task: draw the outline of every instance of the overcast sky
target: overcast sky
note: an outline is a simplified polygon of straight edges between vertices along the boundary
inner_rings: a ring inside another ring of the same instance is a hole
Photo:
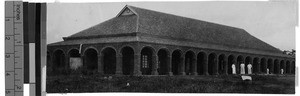
[[[295,49],[295,27],[298,21],[297,10],[298,6],[296,2],[291,1],[250,1],[246,2],[220,1],[179,2],[152,2],[110,3],[47,3],[47,43],[51,43],[59,41],[62,41],[62,37],[66,37],[73,34],[97,24],[114,17],[118,14],[125,5],[129,5],[148,9],[181,16],[212,22],[245,29],[248,33],[273,46],[282,50],[288,50]]]

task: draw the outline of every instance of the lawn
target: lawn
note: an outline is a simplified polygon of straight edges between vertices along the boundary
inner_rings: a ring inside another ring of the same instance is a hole
[[[295,94],[295,79],[294,75],[252,75],[252,81],[242,81],[241,76],[235,75],[230,75],[208,76],[116,76],[94,75],[62,75],[60,76],[52,76],[47,77],[47,85],[46,85],[48,93],[71,93],[94,92],[129,92],[166,93],[251,93],[274,94]]]

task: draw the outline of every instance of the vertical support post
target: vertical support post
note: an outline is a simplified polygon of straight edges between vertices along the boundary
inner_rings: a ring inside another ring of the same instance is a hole
[[[204,76],[205,75],[209,75],[208,70],[208,57],[206,55],[203,59],[203,68],[204,66],[203,71]]]
[[[98,70],[99,74],[104,74],[103,68],[104,70],[103,66],[104,62],[103,64],[103,56],[100,52],[98,55]],[[86,60],[85,61],[86,63]],[[87,66],[86,65],[86,67],[87,67]]]
[[[180,70],[180,75],[186,75],[185,70],[185,56],[183,55],[181,55],[180,60],[180,66],[179,70],[180,68],[179,72]]]
[[[214,62],[213,71],[213,75],[219,75],[218,71],[219,67],[218,64],[219,66],[218,61],[218,57],[216,56],[213,61]]]
[[[167,67],[168,71],[167,71],[169,76],[172,76],[173,75],[172,70],[172,56],[169,54],[168,53],[167,60],[168,58],[167,63]]]
[[[154,75],[158,75],[158,70],[157,72],[158,66],[158,58],[157,54],[153,54],[152,57],[152,65],[153,63],[151,74]]]
[[[116,73],[115,71],[116,75],[122,75],[123,74],[122,71],[123,73],[122,68],[122,57],[123,57],[121,53],[118,52],[116,55],[117,55],[116,58]]]
[[[197,59],[195,55],[192,60],[192,70],[191,68],[192,72],[192,75],[198,75],[197,70],[197,61],[196,63]]]
[[[142,75],[142,73],[140,69],[141,64],[139,63],[141,63],[140,60],[141,56],[140,53],[135,53],[134,56],[134,70],[133,75],[136,76]]]

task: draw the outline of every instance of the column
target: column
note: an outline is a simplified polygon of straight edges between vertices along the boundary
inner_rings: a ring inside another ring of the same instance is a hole
[[[261,67],[260,69],[261,65],[260,59],[258,59],[257,62],[256,68],[256,72],[254,73],[261,73]]]
[[[191,64],[192,68],[191,71],[192,69],[192,75],[198,75],[197,70],[197,62],[195,61],[197,61],[196,57],[193,57],[192,62],[192,66]]]
[[[123,74],[122,67],[122,59],[123,57],[121,53],[117,53],[116,56],[116,70],[115,74],[118,75],[122,75]]]
[[[183,54],[180,58],[180,66],[179,70],[180,68],[179,73],[181,75],[185,75],[185,56]]]
[[[225,55],[224,60],[223,64],[224,62],[224,74],[227,75],[228,75],[228,59]]]
[[[168,70],[167,71],[169,76],[172,76],[173,75],[172,70],[172,56],[169,54],[168,53],[167,60],[168,58],[167,63],[167,68]]]
[[[134,56],[134,70],[133,75],[137,76],[142,75],[140,68],[141,65],[140,62],[141,64],[140,59],[141,55],[139,53],[135,53]]]
[[[271,65],[269,69],[271,75],[272,74],[274,73],[274,63],[272,59],[270,63]],[[269,62],[268,63],[269,65]]]
[[[219,64],[217,56],[215,59],[214,57],[213,63],[214,61],[213,70],[213,75],[219,75],[218,70],[218,66],[219,68],[218,64],[219,66],[218,62]]]
[[[205,75],[209,75],[208,70],[208,59],[209,58],[205,57],[203,59],[203,68],[204,66],[203,71],[204,76]]]
[[[103,67],[103,63],[104,65],[103,60],[103,55],[102,54],[98,54],[98,70],[99,74],[104,74]],[[86,60],[85,59],[85,61],[86,61]],[[87,67],[87,66],[86,65],[86,67]]]
[[[158,58],[157,54],[153,54],[152,57],[152,65],[153,63],[151,74],[154,75],[158,75],[158,70],[157,72],[158,66]]]

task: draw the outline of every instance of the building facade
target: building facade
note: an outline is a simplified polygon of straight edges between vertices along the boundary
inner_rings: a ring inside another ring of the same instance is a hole
[[[268,69],[271,74],[295,74],[295,57],[284,54],[278,49],[260,40],[246,32],[245,30],[228,26],[208,22],[179,16],[168,14],[131,6],[125,6],[116,17],[67,37],[63,37],[64,41],[48,44],[47,59],[47,65],[50,73],[72,70],[76,70],[77,66],[89,72],[102,74],[131,75],[223,75],[232,74],[232,65],[236,65],[236,73],[240,74],[240,64],[252,64],[252,74],[266,74]]]

